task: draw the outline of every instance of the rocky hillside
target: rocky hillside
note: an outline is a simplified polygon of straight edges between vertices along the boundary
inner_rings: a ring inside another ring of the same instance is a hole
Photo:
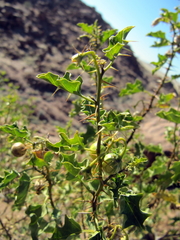
[[[104,30],[110,27],[95,10],[96,9],[87,6],[79,0],[10,0],[0,0],[0,68],[6,71],[10,80],[20,86],[19,92],[24,99],[34,96],[36,108],[35,112],[36,120],[31,121],[31,127],[36,128],[38,120],[38,127],[40,132],[45,135],[50,134],[56,137],[53,125],[64,125],[67,121],[67,117],[71,107],[71,99],[66,102],[67,94],[60,90],[54,97],[52,94],[56,88],[36,78],[37,74],[50,71],[59,75],[63,75],[70,61],[71,56],[76,53],[77,48],[80,52],[86,44],[76,39],[82,33],[77,25],[80,22],[91,24],[97,19]],[[116,86],[113,95],[109,94],[105,107],[121,110],[132,108],[137,98],[141,99],[145,97],[140,94],[130,98],[118,99],[118,94],[121,87],[125,86],[127,82],[134,82],[135,79],[140,79],[147,90],[153,91],[158,84],[157,77],[153,77],[138,61],[132,52],[127,51],[132,57],[126,57],[118,58],[114,66],[119,71],[110,71],[109,74],[114,76],[113,84]],[[165,131],[161,124],[157,127],[155,116],[151,122],[151,115],[144,123],[142,127],[142,132],[150,131],[147,140],[156,143],[163,142],[161,134]],[[87,75],[81,72],[84,78],[83,90],[87,92],[91,85]],[[175,91],[170,83],[165,86],[164,91]],[[73,123],[76,128],[83,127],[77,118]],[[154,130],[155,136],[151,137]],[[155,130],[152,129],[155,124],[156,126]]]

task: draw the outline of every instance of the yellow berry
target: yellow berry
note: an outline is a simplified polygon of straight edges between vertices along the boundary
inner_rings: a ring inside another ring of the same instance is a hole
[[[27,148],[26,147],[23,143],[19,142],[17,142],[13,144],[11,148],[11,152],[15,157],[19,157],[23,156],[26,152]]]

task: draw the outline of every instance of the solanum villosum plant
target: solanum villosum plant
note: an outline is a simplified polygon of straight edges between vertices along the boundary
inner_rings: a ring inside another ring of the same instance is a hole
[[[178,21],[179,9],[177,8],[175,13],[164,9],[157,23],[164,22],[169,25],[173,33],[173,40],[168,40],[163,32],[150,33],[149,36],[158,37],[161,41],[154,46],[170,45],[171,49],[171,55],[159,55],[159,61],[153,63],[156,67],[155,72],[167,62],[168,66],[165,75],[157,89],[151,96],[148,105],[144,107],[139,115],[134,115],[129,111],[121,112],[114,110],[109,111],[104,108],[103,103],[109,87],[113,87],[112,78],[106,76],[106,72],[111,68],[118,57],[128,57],[121,52],[129,41],[125,39],[134,26],[127,27],[119,32],[114,29],[102,31],[96,22],[91,25],[83,23],[78,24],[85,33],[82,37],[89,38],[88,48],[72,56],[72,61],[63,77],[50,72],[38,74],[38,78],[43,79],[53,85],[58,89],[62,89],[71,95],[76,95],[77,99],[73,102],[75,107],[70,116],[81,115],[82,121],[86,123],[86,131],[81,133],[77,131],[73,133],[68,129],[58,125],[57,130],[60,138],[58,142],[52,143],[48,137],[31,136],[26,127],[20,128],[15,124],[1,126],[1,130],[12,135],[14,144],[11,149],[12,154],[24,160],[21,170],[6,170],[0,184],[0,189],[15,188],[15,198],[13,209],[18,210],[25,208],[25,212],[30,220],[29,227],[32,240],[43,239],[74,239],[105,240],[130,239],[131,234],[138,235],[137,239],[148,233],[154,234],[153,221],[157,220],[157,213],[149,210],[152,207],[160,209],[160,204],[177,204],[175,188],[173,193],[167,192],[168,187],[178,183],[180,178],[179,171],[180,166],[177,160],[178,154],[178,129],[180,110],[171,107],[168,111],[159,111],[156,115],[175,123],[175,128],[168,131],[167,138],[172,142],[174,147],[170,159],[164,156],[160,146],[144,146],[137,138],[135,134],[143,119],[152,108],[166,105],[170,106],[170,101],[174,97],[173,93],[165,94],[159,92],[167,80],[167,76],[172,64],[173,59],[178,52],[179,46],[178,40],[180,25]],[[81,76],[72,79],[70,71],[74,69],[79,69],[89,74],[95,86],[95,95],[86,95],[82,93],[83,80]],[[143,91],[142,83],[137,79],[134,84],[128,83],[125,89],[121,89],[120,97]],[[147,159],[143,153],[145,149],[161,154],[156,164],[146,168]],[[97,49],[102,49],[102,54],[97,54]],[[154,103],[158,96],[158,102]]]

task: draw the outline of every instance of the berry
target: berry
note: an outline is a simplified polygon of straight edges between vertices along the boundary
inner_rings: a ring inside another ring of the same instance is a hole
[[[19,157],[23,156],[26,152],[27,148],[26,147],[23,143],[19,142],[17,142],[13,144],[11,148],[11,152],[15,157]]]
[[[116,154],[112,153],[107,154],[104,158],[103,164],[103,168],[104,172],[105,172],[111,175],[113,174],[117,174],[121,169],[121,157]]]

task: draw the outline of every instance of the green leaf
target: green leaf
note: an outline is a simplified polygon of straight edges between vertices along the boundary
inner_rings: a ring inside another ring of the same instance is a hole
[[[147,146],[144,148],[150,152],[159,153],[163,153],[162,146],[160,145],[153,145],[151,144]]]
[[[93,34],[94,26],[95,25],[89,25],[86,23],[78,23],[77,26],[79,26],[81,29],[83,31],[90,34]]]
[[[169,106],[170,104],[169,103],[175,96],[175,94],[174,93],[170,93],[166,94],[161,93],[159,97],[158,103],[158,107],[164,108]]]
[[[44,156],[44,160],[47,164],[51,162],[54,156],[55,155],[51,152],[49,151],[47,152],[46,152]]]
[[[153,45],[150,46],[152,47],[160,47],[169,46],[170,44],[170,42],[166,39],[162,39],[159,41],[155,41]]]
[[[171,75],[172,80],[179,78],[180,78],[180,74],[175,74],[177,75]]]
[[[142,228],[144,228],[143,224],[146,218],[150,216],[149,214],[144,212],[140,210],[139,203],[142,197],[142,194],[136,194],[138,195],[121,196],[121,200],[120,204],[121,208],[120,214],[124,214],[125,215],[123,223],[123,228],[126,228],[132,225]]]
[[[128,34],[134,26],[129,26],[125,28],[118,32],[115,36],[111,36],[109,39],[109,46],[107,48],[103,49],[103,52],[109,51],[110,49],[118,43],[123,44],[123,45],[127,43],[128,41],[125,40]]]
[[[167,61],[168,57],[164,55],[158,54],[158,62],[151,62],[151,65],[152,63],[155,67],[156,65],[156,68],[152,70],[152,72],[153,74],[161,68]]]
[[[65,215],[65,223],[63,227],[60,227],[56,226],[55,230],[51,239],[52,240],[66,240],[69,236],[74,235],[79,235],[82,231],[80,226],[74,219],[70,218],[69,218]]]
[[[40,158],[37,157],[36,154],[33,154],[33,155],[28,163],[30,165],[31,165],[41,168],[45,166],[48,166],[48,164],[44,159]]]
[[[136,119],[131,115],[129,111],[123,112],[113,111],[109,111],[103,115],[103,120],[100,121],[99,125],[105,128],[110,131],[121,130],[121,131],[133,129],[137,126],[136,123]]]
[[[69,72],[66,72],[64,76],[61,78],[57,75],[54,74],[50,72],[46,73],[44,73],[37,75],[38,78],[43,79],[60,89],[62,89],[70,93],[81,96],[81,91],[82,79],[79,75],[75,80],[72,80],[70,79],[71,75]]]
[[[75,133],[73,137],[74,138],[69,138],[66,133],[60,130],[59,133],[59,134],[61,137],[61,141],[60,141],[56,143],[51,143],[50,141],[46,141],[46,146],[47,148],[56,152],[60,151],[61,150],[68,150],[75,151],[80,150],[84,148],[84,144],[83,141],[84,141],[83,137],[80,136],[78,132]]]
[[[19,185],[16,190],[16,199],[14,205],[14,207],[17,207],[19,209],[25,202],[28,192],[30,184],[30,177],[24,172],[19,180]]]
[[[31,232],[31,236],[33,240],[38,240],[39,223],[38,222],[42,214],[42,205],[31,205],[27,208],[26,213],[29,217],[30,217],[31,221],[29,224],[29,227]]]
[[[75,176],[80,172],[81,168],[75,167],[72,163],[68,162],[63,162],[62,164],[64,165],[66,169],[71,175]]]
[[[103,52],[105,52],[105,56],[109,58],[111,61],[114,60],[115,57],[119,54],[121,50],[128,41],[125,40],[128,34],[133,27],[134,29],[134,26],[129,26],[118,32],[115,36],[111,36],[109,39],[109,46],[107,48],[103,49]]]
[[[105,207],[106,212],[106,216],[108,217],[113,216],[115,216],[114,207],[114,203],[115,202],[111,201],[110,202],[109,201]]]
[[[109,29],[107,30],[102,32],[101,41],[103,43],[107,40],[114,34],[117,32],[117,29]]]
[[[0,185],[0,189],[2,189],[8,185],[10,183],[17,177],[19,176],[18,172],[17,172],[13,170],[10,172],[5,172],[5,176],[1,181]]]
[[[80,149],[84,148],[83,138],[80,136],[78,132],[76,132],[73,137],[74,138],[70,138],[64,133],[60,133],[61,139],[62,137],[61,144],[66,146],[70,146],[75,145],[73,146],[78,146],[78,149],[82,148]]]
[[[122,96],[120,97],[133,94],[140,92],[142,92],[144,89],[141,81],[140,80],[136,80],[135,83],[128,83],[126,84],[126,88],[121,90],[119,96]]]
[[[159,117],[169,121],[172,122],[179,124],[180,122],[180,111],[173,109],[175,108],[170,108],[169,111],[165,112],[167,111],[160,111],[155,115],[159,116]]]
[[[58,87],[58,83],[57,80],[59,79],[59,75],[54,74],[50,72],[46,73],[42,73],[37,75],[37,78],[45,80],[55,86]]]
[[[175,183],[176,182],[180,181],[180,162],[174,162],[171,168],[174,172],[173,177],[172,175],[172,179]]]
[[[95,234],[93,234],[93,236],[88,239],[90,240],[101,240],[102,238],[100,232],[95,232]]]
[[[90,125],[88,125],[86,129],[86,132],[81,134],[81,135],[83,138],[84,145],[85,144],[92,142],[94,139],[96,132],[94,127]]]
[[[71,65],[70,63],[66,69],[67,70],[76,70],[82,68],[80,66],[74,63],[71,63]]]
[[[151,32],[146,35],[149,36],[159,38],[165,39],[166,37],[166,36],[165,32],[159,31],[155,32]]]
[[[111,47],[109,51],[106,51],[105,56],[111,60],[111,61],[115,59],[116,55],[117,57],[119,53],[124,46],[124,44],[117,43],[117,44],[112,47]]]
[[[0,130],[1,130],[14,136],[23,138],[27,138],[29,136],[29,132],[25,126],[21,129],[20,130],[17,124],[18,123],[15,123],[11,125],[6,125],[0,126]]]
[[[58,87],[63,89],[70,93],[74,93],[73,94],[81,96],[81,92],[82,78],[79,76],[78,78],[72,81],[72,80],[64,78],[62,78],[58,81],[59,85]]]
[[[146,35],[148,36],[158,38],[160,39],[157,43],[156,40],[152,46],[153,47],[159,47],[166,46],[170,45],[170,41],[169,43],[168,39],[166,39],[166,35],[165,32],[159,31],[155,32],[151,32]]]
[[[178,21],[178,16],[179,12],[178,11],[176,12],[171,12],[167,9],[163,8],[160,10],[162,10],[162,14],[161,15],[166,18],[169,19],[169,22],[172,21],[175,23]]]
[[[81,169],[79,165],[79,164],[76,159],[76,155],[74,154],[66,154],[62,153],[61,155],[63,156],[63,160],[62,163],[65,167],[66,169],[71,175],[76,176],[79,172]]]

